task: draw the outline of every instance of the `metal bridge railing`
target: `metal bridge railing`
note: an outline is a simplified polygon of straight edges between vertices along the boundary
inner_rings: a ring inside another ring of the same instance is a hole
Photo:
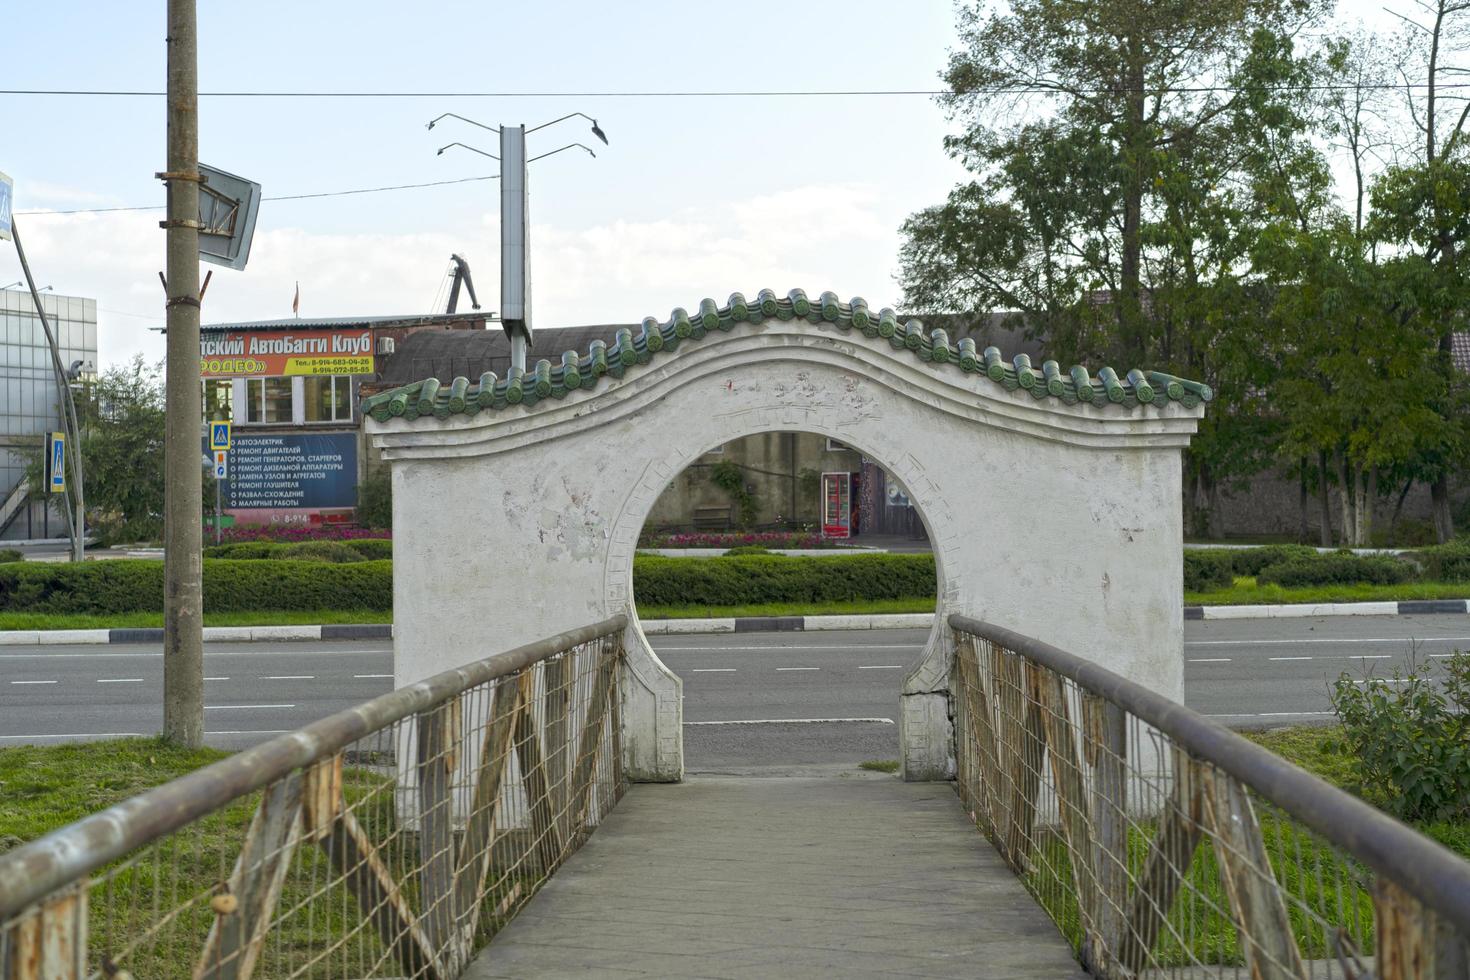
[[[949,617],[956,643],[953,665],[958,789],[979,827],[1059,927],[1089,971],[1101,977],[1208,977],[1466,980],[1470,972],[1470,864],[1407,826],[1184,707],[1085,660],[1033,639],[964,616]]]
[[[0,978],[41,978],[453,977],[599,823],[625,789],[620,763],[618,676],[626,619],[620,616],[454,669],[259,745],[0,855]]]

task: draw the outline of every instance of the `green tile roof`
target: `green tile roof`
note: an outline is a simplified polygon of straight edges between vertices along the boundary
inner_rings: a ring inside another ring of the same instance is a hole
[[[593,388],[604,374],[617,378],[658,356],[670,356],[681,344],[696,343],[708,333],[772,319],[827,323],[908,352],[937,370],[982,374],[1008,390],[1023,389],[1037,399],[1054,398],[1066,403],[1114,404],[1126,409],[1173,401],[1192,408],[1214,397],[1209,386],[1155,371],[1129,370],[1123,376],[1105,366],[1094,376],[1078,365],[1065,370],[1051,359],[1034,368],[1024,353],[1008,360],[993,346],[978,353],[972,338],[953,343],[941,328],[926,333],[918,319],[901,322],[894,311],[886,308],[874,314],[860,297],[844,303],[829,291],[813,301],[799,288],[780,298],[769,289],[759,291],[753,303],[737,292],[722,306],[707,297],[693,314],[678,307],[665,322],[646,317],[636,335],[629,328],[620,329],[612,346],[594,340],[585,354],[568,349],[556,364],[541,359],[527,372],[514,371],[505,379],[487,371],[474,383],[461,376],[446,385],[432,378],[371,396],[363,400],[362,411],[378,421],[475,414],[516,405],[531,406],[546,398],[559,399],[574,390]]]

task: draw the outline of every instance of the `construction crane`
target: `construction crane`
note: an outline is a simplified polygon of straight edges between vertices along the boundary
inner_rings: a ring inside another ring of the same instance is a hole
[[[446,314],[455,314],[462,282],[467,289],[472,306],[475,311],[480,309],[473,284],[469,266],[463,257],[457,254],[452,254],[450,260],[453,266],[452,274],[453,280],[449,295]]]

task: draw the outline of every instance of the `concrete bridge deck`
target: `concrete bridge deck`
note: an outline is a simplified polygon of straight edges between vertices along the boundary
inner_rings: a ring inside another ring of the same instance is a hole
[[[868,977],[1085,978],[1056,928],[969,822],[950,784],[902,782],[895,777],[849,769],[822,776],[700,776],[681,784],[635,784],[601,827],[469,968],[465,979],[554,977]]]

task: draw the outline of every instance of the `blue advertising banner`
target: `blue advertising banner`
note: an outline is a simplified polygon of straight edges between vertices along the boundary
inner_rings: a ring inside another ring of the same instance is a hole
[[[237,429],[232,434],[227,478],[222,483],[224,506],[228,509],[340,508],[356,506],[357,443],[355,434],[251,434]]]

